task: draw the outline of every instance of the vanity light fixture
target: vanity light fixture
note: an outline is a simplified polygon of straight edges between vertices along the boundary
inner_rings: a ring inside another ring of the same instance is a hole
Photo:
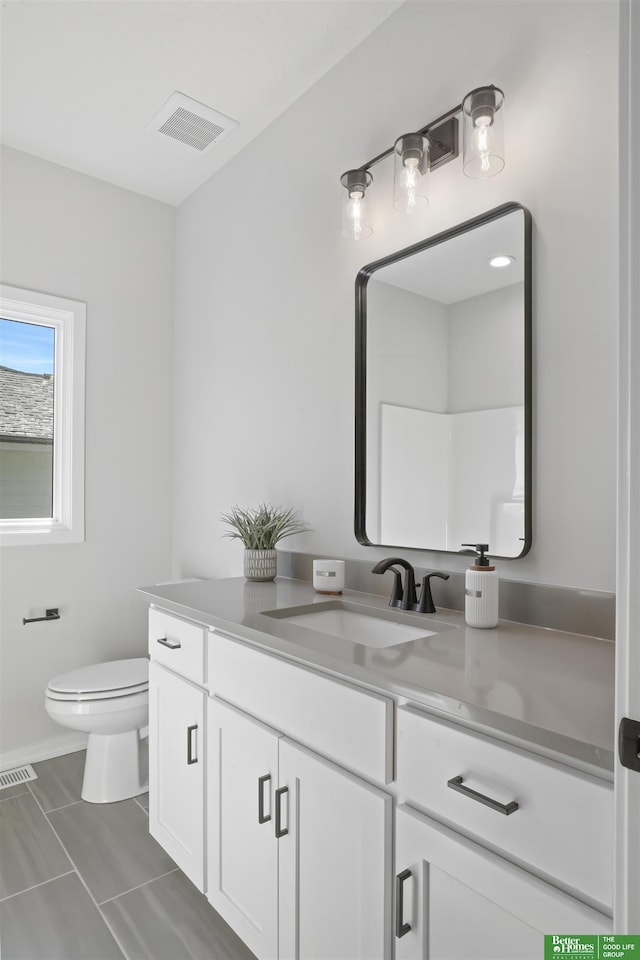
[[[496,268],[501,268],[509,266],[515,262],[515,258],[509,255],[498,255],[491,258],[488,262],[491,267]]]
[[[368,170],[364,169],[346,171],[340,179],[347,192],[343,197],[342,212],[342,234],[345,238],[357,240],[364,239],[372,234],[373,229],[368,220],[365,194],[373,179]]]
[[[412,213],[426,208],[428,204],[427,187],[430,143],[428,138],[422,134],[406,134],[396,140],[394,147],[394,192],[393,205],[396,210],[407,213]]]
[[[466,95],[463,102],[415,132],[403,135],[389,148],[358,168],[346,171],[340,178],[347,195],[343,195],[342,212],[342,235],[346,238],[360,240],[372,235],[373,229],[366,209],[365,194],[373,180],[370,168],[394,153],[394,179],[393,206],[398,211],[410,213],[425,209],[428,205],[427,186],[430,172],[458,156],[458,113],[463,115],[463,169],[466,176],[475,179],[483,179],[496,175],[504,166],[503,131],[503,113],[504,93],[498,88],[492,85],[477,88]]]
[[[462,103],[463,125],[463,171],[466,176],[475,179],[485,179],[500,173],[504,166],[503,125],[503,114],[504,94],[499,88],[491,86],[478,88],[467,94]]]

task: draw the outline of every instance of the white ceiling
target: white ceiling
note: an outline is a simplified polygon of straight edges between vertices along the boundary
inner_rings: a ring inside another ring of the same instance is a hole
[[[524,216],[521,210],[517,210],[384,267],[375,273],[369,283],[384,282],[447,305],[524,281],[525,266],[524,253]],[[500,268],[492,268],[488,261],[497,255],[506,255],[515,258],[511,265]]]
[[[162,201],[177,205],[221,167],[401,5],[404,0],[2,0],[2,73],[1,140],[8,145]],[[181,143],[144,129],[173,91],[179,91],[240,122],[238,127],[204,156]]]

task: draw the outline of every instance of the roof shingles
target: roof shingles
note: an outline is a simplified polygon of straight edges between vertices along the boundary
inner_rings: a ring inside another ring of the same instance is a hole
[[[45,443],[53,441],[54,387],[54,379],[53,375],[32,373],[16,370],[0,365],[0,439],[7,441],[36,442]]]

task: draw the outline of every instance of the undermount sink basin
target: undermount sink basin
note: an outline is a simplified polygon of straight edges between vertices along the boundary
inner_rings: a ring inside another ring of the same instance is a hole
[[[441,630],[429,628],[437,625],[432,622],[424,626],[414,623],[398,622],[401,614],[397,615],[391,610],[381,610],[362,612],[361,606],[344,601],[336,600],[296,607],[270,611],[265,611],[264,615],[283,620],[290,624],[309,629],[373,648],[383,648],[434,635]],[[439,629],[449,629],[448,625],[441,624]]]

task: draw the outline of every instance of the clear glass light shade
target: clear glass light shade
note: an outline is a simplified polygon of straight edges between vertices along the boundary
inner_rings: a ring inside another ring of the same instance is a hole
[[[463,170],[465,175],[474,179],[484,179],[492,177],[501,172],[504,166],[504,138],[503,134],[504,102],[504,93],[495,86],[477,88],[466,95],[462,103],[463,125]]]
[[[345,190],[342,199],[342,217],[341,234],[347,239],[360,240],[369,237],[373,232],[365,197],[366,191],[372,181],[372,175],[367,170],[351,170],[342,175],[341,182]]]
[[[429,205],[427,190],[429,167],[429,140],[421,134],[407,134],[399,137],[394,146],[394,182],[393,205],[396,210],[405,213],[411,213],[423,210]]]

